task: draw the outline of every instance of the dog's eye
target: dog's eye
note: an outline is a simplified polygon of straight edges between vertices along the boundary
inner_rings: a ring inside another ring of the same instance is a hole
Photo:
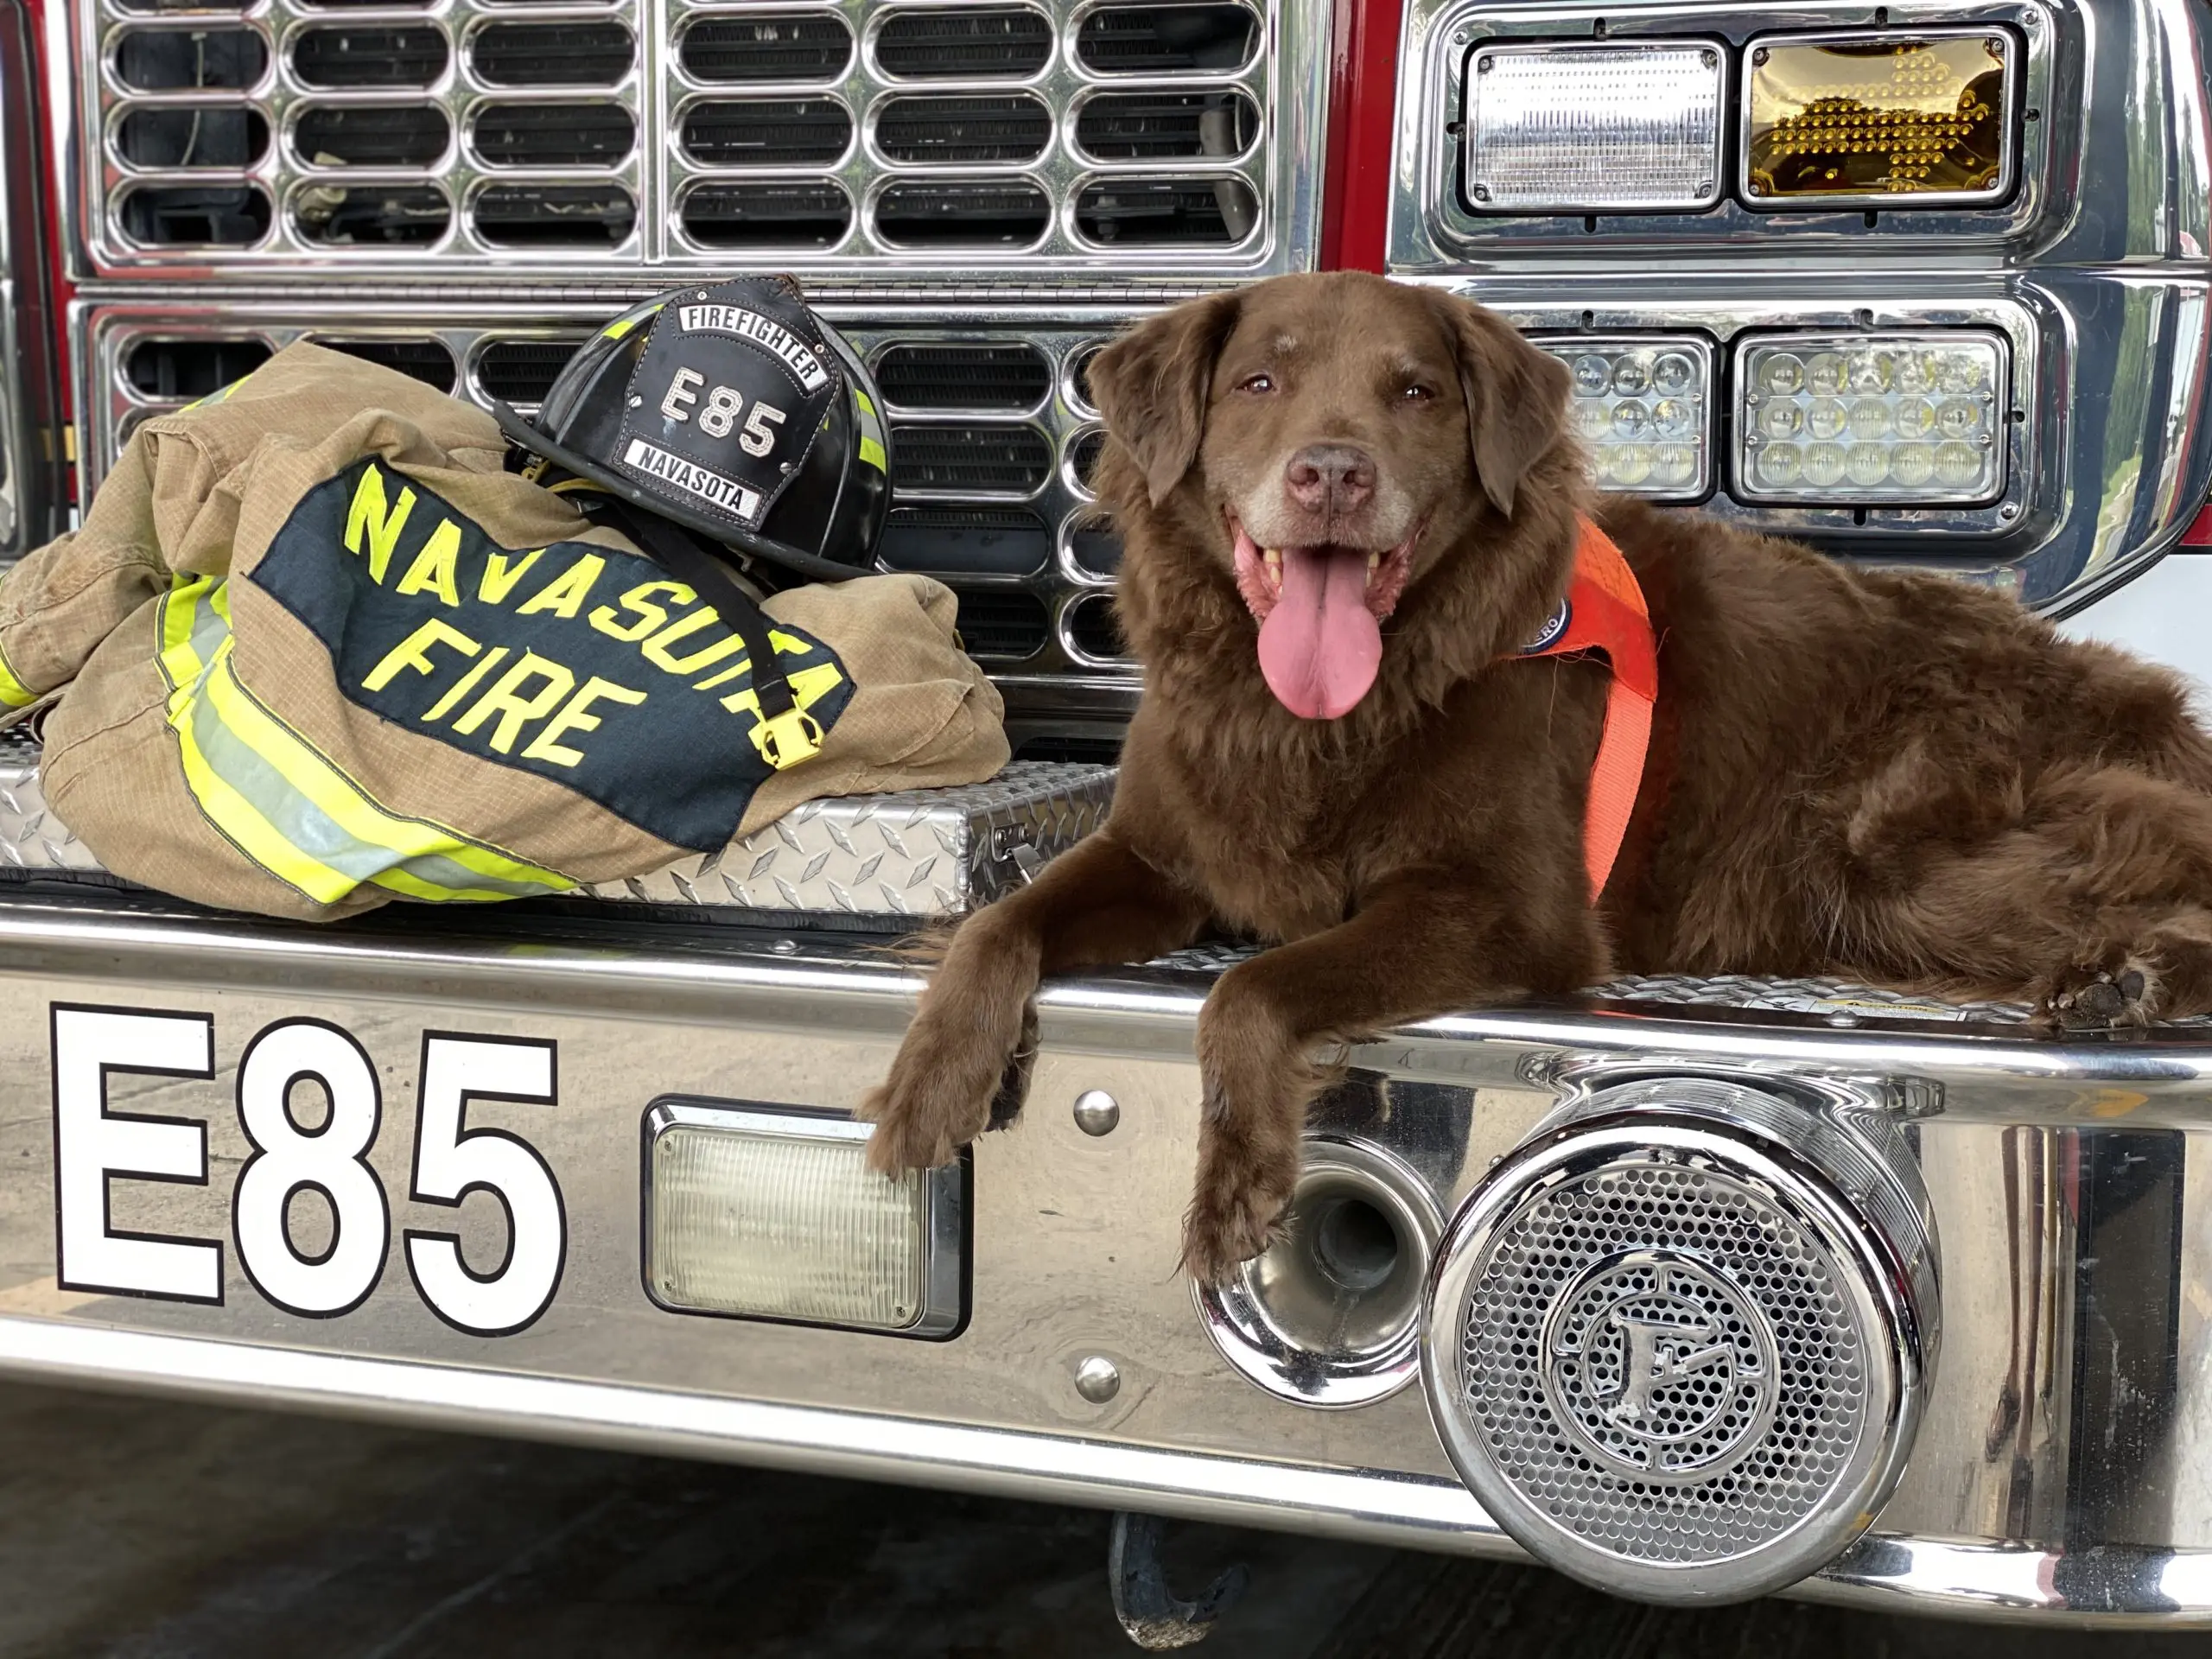
[[[1405,401],[1411,403],[1427,402],[1434,399],[1435,394],[1432,388],[1420,384],[1413,384],[1404,387],[1402,396]]]
[[[1249,393],[1262,394],[1271,392],[1275,389],[1271,375],[1263,372],[1252,374],[1239,383],[1239,390]]]

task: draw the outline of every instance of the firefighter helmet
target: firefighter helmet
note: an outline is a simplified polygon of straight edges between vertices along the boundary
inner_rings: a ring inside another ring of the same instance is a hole
[[[669,292],[620,315],[577,351],[551,386],[533,422],[501,402],[494,414],[516,448],[533,458],[524,474],[551,488],[591,487],[806,580],[840,580],[868,571],[889,506],[889,448],[873,380],[847,341],[809,309],[788,278],[748,276]]]

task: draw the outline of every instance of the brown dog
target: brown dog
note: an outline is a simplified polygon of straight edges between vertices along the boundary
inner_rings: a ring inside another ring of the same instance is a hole
[[[1184,1239],[1188,1269],[1216,1281],[1262,1248],[1294,1185],[1304,1112],[1323,1080],[1313,1047],[1481,1001],[1572,991],[1618,972],[1826,974],[2031,998],[2062,1024],[2116,1023],[2212,1008],[2212,752],[2173,676],[2101,647],[2067,643],[2010,600],[1941,579],[1865,572],[1692,515],[1593,499],[1564,423],[1567,372],[1495,317],[1456,298],[1355,273],[1284,278],[1151,318],[1099,356],[1090,378],[1110,429],[1099,485],[1125,539],[1119,613],[1147,673],[1109,822],[1020,893],[972,917],[954,937],[884,1086],[864,1103],[879,1167],[935,1165],[985,1128],[1004,1078],[1014,1078],[1039,975],[1154,956],[1218,927],[1278,944],[1218,980],[1197,1030],[1204,1092],[1200,1170]],[[1569,579],[1580,513],[1592,513],[1624,550],[1647,596],[1660,649],[1656,724],[1623,857],[1594,909],[1584,868],[1582,815],[1609,684],[1601,660],[1515,656],[1552,613]]]

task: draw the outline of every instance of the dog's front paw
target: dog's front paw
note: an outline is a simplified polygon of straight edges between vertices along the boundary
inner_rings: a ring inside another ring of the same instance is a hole
[[[2096,1031],[2143,1027],[2153,1020],[2164,1001],[2159,977],[2148,963],[2131,954],[2116,950],[2102,963],[2076,965],[2055,976],[2037,998],[2042,1019],[2064,1031]]]
[[[989,1124],[1001,1068],[970,1057],[957,1060],[918,1032],[903,1046],[885,1083],[862,1097],[856,1116],[877,1125],[867,1148],[869,1166],[885,1173],[939,1166],[953,1160],[960,1147],[975,1140]]]
[[[1217,1286],[1231,1279],[1244,1262],[1262,1254],[1275,1238],[1296,1185],[1298,1165],[1295,1141],[1286,1150],[1263,1151],[1224,1131],[1208,1135],[1201,1153],[1198,1184],[1183,1226],[1183,1262],[1195,1281]]]

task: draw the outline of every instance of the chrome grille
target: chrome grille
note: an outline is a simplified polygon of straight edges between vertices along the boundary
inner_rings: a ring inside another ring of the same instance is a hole
[[[496,270],[511,282],[728,269],[733,257],[816,274],[965,281],[1017,271],[1195,283],[1303,268],[1313,255],[1327,11],[1294,0],[1055,0],[976,8],[934,0],[803,0],[737,10],[679,0],[442,0],[436,5],[219,0],[190,12],[121,0],[73,0],[84,64],[73,82],[85,144],[101,157],[72,214],[93,277],[302,268],[370,279]]]
[[[968,323],[937,307],[928,322],[886,320],[855,304],[823,306],[877,375],[893,435],[894,501],[879,556],[882,568],[936,575],[960,592],[962,638],[1005,687],[1018,721],[1026,704],[1049,703],[1064,736],[1134,707],[1135,671],[1122,657],[1108,602],[1119,545],[1082,480],[1102,436],[1096,415],[1081,398],[1077,366],[1119,327],[1126,314],[1101,311],[1074,319],[987,313]],[[139,421],[218,390],[301,337],[377,361],[483,404],[499,397],[527,411],[541,400],[563,364],[612,308],[565,302],[530,308],[534,321],[515,322],[516,308],[486,305],[286,305],[266,302],[187,306],[99,302],[86,308],[87,372],[79,404],[87,415],[87,482],[95,485]]]
[[[95,0],[79,13],[98,73],[84,103],[89,138],[107,157],[105,194],[86,205],[84,229],[96,269],[120,273],[171,265],[271,264],[333,256],[369,269],[489,262],[515,246],[556,262],[640,263],[646,251],[638,222],[649,170],[639,140],[650,106],[639,40],[626,9],[458,3],[430,13],[398,7],[316,9],[291,1],[175,16],[133,11],[116,0]]]

